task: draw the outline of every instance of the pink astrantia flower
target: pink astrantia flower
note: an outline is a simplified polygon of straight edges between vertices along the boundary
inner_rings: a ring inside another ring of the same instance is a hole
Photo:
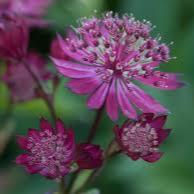
[[[27,153],[19,155],[16,159],[16,163],[25,166],[26,170],[31,174],[38,173],[48,178],[53,179],[62,177],[74,170],[75,166],[78,165],[80,169],[91,169],[95,168],[100,167],[102,162],[98,163],[98,166],[96,165],[95,161],[92,161],[91,158],[102,161],[102,150],[94,145],[83,144],[79,146],[78,151],[75,142],[74,134],[73,130],[65,128],[63,122],[59,120],[56,123],[56,128],[52,128],[48,121],[44,119],[40,119],[40,131],[34,129],[30,129],[28,133],[27,137],[19,137],[18,142],[21,148],[27,151]],[[83,165],[85,161],[86,165]]]
[[[120,108],[125,116],[129,118],[138,118],[133,105],[137,107],[143,112],[164,113],[168,110],[137,86],[134,81],[138,81],[144,84],[164,90],[173,90],[182,86],[183,84],[179,79],[179,75],[172,73],[168,73],[155,70],[161,62],[166,62],[170,59],[168,46],[159,42],[159,40],[152,38],[150,34],[152,27],[150,23],[146,21],[141,22],[132,17],[125,15],[120,19],[117,15],[113,16],[112,12],[109,12],[99,19],[94,17],[89,19],[83,18],[79,27],[73,30],[68,30],[67,37],[65,40],[59,36],[58,39],[65,55],[69,56],[71,60],[64,60],[57,58],[52,58],[59,72],[65,76],[71,78],[67,85],[73,92],[82,95],[89,94],[90,96],[87,103],[89,108],[100,109],[104,104],[109,117],[115,121],[118,117],[118,109]]]
[[[34,98],[39,97],[36,91],[37,87],[37,85],[29,73],[26,69],[23,63],[14,64],[12,63],[8,63],[6,67],[6,71],[2,78],[4,82],[8,87],[11,93],[12,101],[15,102],[21,102],[30,100]],[[30,52],[25,59],[25,63],[28,64],[32,71],[36,74],[37,78],[41,81],[46,81],[53,78],[52,74],[48,71],[47,66],[47,61],[38,54],[34,52]]]
[[[28,45],[29,33],[28,28],[23,20],[17,17],[14,17],[8,14],[0,14],[0,58],[5,60],[14,62],[16,61],[20,61],[26,56],[27,52]]]
[[[168,136],[171,130],[172,129],[163,129],[166,119],[166,115],[154,117],[154,114],[150,113],[147,113],[140,115],[138,121],[132,122],[126,122],[120,129],[117,125],[114,129],[115,134],[116,136],[116,140],[120,147],[122,151],[128,155],[133,160],[137,160],[140,158],[148,162],[155,162],[160,159],[163,154],[158,149],[160,145]]]
[[[34,26],[43,27],[48,25],[48,22],[42,19],[42,15],[43,17],[46,13],[49,6],[53,1],[54,0],[5,0],[1,2],[0,3],[0,12],[3,13],[15,14],[19,16],[24,19],[29,26]]]

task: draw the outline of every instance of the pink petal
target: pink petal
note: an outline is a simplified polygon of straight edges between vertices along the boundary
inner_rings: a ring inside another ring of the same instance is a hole
[[[152,113],[144,113],[138,116],[138,120],[144,121],[149,123],[153,120],[154,114]]]
[[[61,176],[65,176],[66,175],[70,172],[70,168],[67,166],[60,166],[59,168],[60,174]]]
[[[50,179],[54,179],[57,178],[57,173],[56,168],[52,174],[51,175],[50,170],[52,169],[44,168],[39,172],[42,176],[44,176]]]
[[[65,152],[65,156],[64,157],[63,162],[69,164],[67,163],[71,163],[74,158],[75,152],[75,147],[76,147],[74,134],[73,130],[67,130],[66,132],[65,130],[65,135],[67,135],[67,137],[64,147],[65,145],[65,149],[68,151]]]
[[[127,96],[127,89],[123,82],[120,80],[118,80],[117,87],[117,96],[119,105],[124,115],[128,117],[129,118],[131,118],[136,119],[137,117],[136,111],[135,110],[129,101],[128,97]]]
[[[45,130],[47,130],[52,131],[52,127],[48,121],[46,119],[42,118],[40,120],[40,129],[44,131]]]
[[[153,119],[150,124],[153,128],[159,129],[163,127],[166,121],[167,117],[167,115],[161,115],[163,116],[159,116]]]
[[[109,84],[104,82],[104,83],[100,85],[102,86],[98,86],[100,87],[95,90],[97,91],[93,91],[95,92],[89,97],[87,104],[89,108],[95,108],[97,109],[102,107],[107,96],[107,95],[109,88]]]
[[[56,124],[56,126],[57,132],[63,134],[65,131],[65,127],[63,122],[59,119],[57,119]]]
[[[131,83],[127,85],[129,89],[128,93],[128,97],[142,112],[147,113],[151,112],[152,113],[168,113],[168,110],[165,108],[158,102],[152,97],[144,92],[144,91],[132,83]]]
[[[72,91],[73,92],[77,94],[88,94],[92,93],[95,89],[101,85],[102,81],[96,76],[92,77],[90,77],[78,79],[74,79],[70,80],[67,84],[67,88],[68,86]]]
[[[163,142],[169,135],[172,129],[162,129],[157,131],[159,144],[163,143]]]
[[[20,148],[25,149],[23,150],[27,150],[27,146],[28,142],[27,138],[22,136],[19,136],[17,139],[17,143],[19,144]]]
[[[71,51],[68,45],[63,39],[60,35],[57,35],[60,46],[64,53],[64,55],[66,55],[73,59],[74,60],[90,66],[91,64],[88,62],[84,60],[85,56],[85,52],[84,54],[80,49],[80,51],[72,52]],[[97,64],[92,64],[92,66],[100,66]]]
[[[160,152],[156,152],[154,153],[153,153],[147,156],[142,157],[142,159],[148,162],[152,163],[158,161],[163,155],[164,154]]]
[[[42,169],[42,167],[35,165],[31,166],[26,166],[25,169],[28,173],[33,174],[37,173],[38,172]]]
[[[117,120],[118,118],[118,104],[116,94],[116,81],[114,78],[110,87],[106,101],[106,110],[109,116],[112,120]]]
[[[182,87],[186,84],[178,78],[181,77],[177,74],[170,73],[158,72],[160,71],[156,72],[154,73],[156,74],[145,77],[143,76],[136,77],[135,79],[141,82],[150,86],[165,90],[174,90],[178,88]]]
[[[54,64],[55,62],[56,67],[60,73],[67,77],[72,78],[80,78],[91,77],[96,75],[96,71],[95,73],[96,68],[91,66],[84,65],[80,65],[80,64],[65,60],[59,59],[51,58],[53,62]]]
[[[35,129],[29,129],[28,133],[28,137],[31,137],[35,140],[40,140],[40,136],[38,131]]]
[[[130,152],[131,151],[127,151],[127,155],[133,160],[135,161],[139,159],[140,158],[138,154]]]
[[[24,165],[28,163],[29,161],[29,155],[25,154],[23,154],[19,155],[16,159],[16,164],[19,164]]]

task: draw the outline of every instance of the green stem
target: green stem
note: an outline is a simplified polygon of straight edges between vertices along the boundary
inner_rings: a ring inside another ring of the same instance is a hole
[[[60,194],[67,194],[65,186],[65,178],[64,177],[60,179],[60,186],[59,191],[60,189]]]

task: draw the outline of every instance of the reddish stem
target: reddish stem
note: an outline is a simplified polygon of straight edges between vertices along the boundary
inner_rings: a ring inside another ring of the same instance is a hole
[[[57,117],[56,112],[54,108],[53,103],[49,96],[45,91],[40,81],[37,77],[35,73],[31,70],[30,66],[24,61],[23,62],[23,63],[25,67],[33,79],[36,83],[38,87],[38,88],[41,92],[41,96],[42,98],[45,102],[50,112],[50,113],[54,120],[55,122],[57,119]]]
[[[95,119],[93,123],[89,132],[89,134],[87,138],[87,143],[91,143],[94,139],[99,125],[100,123],[101,118],[102,118],[104,106],[102,107],[97,111]]]

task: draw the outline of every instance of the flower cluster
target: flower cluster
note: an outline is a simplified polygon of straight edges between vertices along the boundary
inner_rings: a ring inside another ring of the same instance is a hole
[[[40,123],[40,131],[34,129],[30,129],[27,137],[19,137],[18,142],[21,148],[26,150],[27,153],[19,155],[16,160],[16,163],[25,166],[27,171],[32,174],[37,173],[41,174],[41,175],[51,179],[60,178],[64,176],[73,171],[80,169],[92,169],[100,167],[102,164],[103,158],[102,151],[98,145],[88,144],[77,144],[76,146],[73,129],[65,129],[62,121],[58,120],[56,123],[56,128],[53,128],[47,120],[41,118]]]
[[[49,23],[42,18],[52,0],[7,0],[0,3],[0,57],[5,63],[6,67],[1,79],[7,86],[10,91],[12,102],[24,102],[40,96],[45,102],[56,123],[55,128],[44,118],[40,119],[40,130],[30,128],[27,135],[18,137],[18,143],[25,152],[16,158],[16,163],[25,167],[26,171],[32,174],[37,173],[50,179],[62,178],[71,172],[78,172],[83,169],[93,169],[100,168],[105,160],[119,151],[126,154],[133,160],[141,159],[151,163],[159,160],[163,154],[158,148],[168,136],[171,130],[163,128],[167,117],[168,110],[136,84],[136,81],[162,90],[174,90],[185,85],[180,79],[180,74],[165,72],[156,70],[162,62],[167,62],[171,59],[169,47],[158,39],[151,36],[152,26],[150,22],[137,20],[132,16],[125,15],[121,17],[109,11],[100,18],[83,18],[77,28],[68,28],[65,38],[59,35],[50,45],[51,59],[60,73],[70,79],[66,85],[72,92],[82,95],[89,95],[87,103],[89,108],[100,110],[88,136],[88,141],[83,143],[76,143],[73,130],[65,127],[62,121],[57,118],[53,100],[55,88],[59,80],[55,78],[54,74],[47,70],[47,62],[39,53],[29,50],[29,33],[32,26],[38,26],[43,27]],[[118,124],[114,129],[115,137],[105,152],[97,145],[91,144],[97,128],[104,107],[111,120],[117,121],[120,110],[128,120],[120,128]],[[45,90],[44,81],[53,80],[53,90],[50,94]],[[138,116],[136,108],[143,113]]]
[[[170,59],[168,46],[151,37],[150,33],[152,29],[152,25],[146,21],[141,22],[132,17],[125,15],[121,18],[117,15],[113,15],[113,12],[108,12],[100,19],[93,17],[89,19],[84,18],[78,28],[68,30],[67,37],[64,39],[58,36],[59,42],[65,56],[70,58],[67,60],[55,57],[53,60],[59,72],[70,79],[67,85],[75,94],[90,94],[87,104],[89,108],[99,109],[105,105],[107,113],[112,120],[117,120],[119,107],[126,117],[136,119],[137,115],[133,105],[139,108],[143,113],[151,112],[156,114],[160,113],[164,114],[168,112],[167,109],[137,86],[134,81],[138,81],[144,84],[164,90],[173,90],[183,86],[183,82],[179,80],[179,75],[172,73],[163,72],[154,70],[159,66],[161,62],[166,62]]]

